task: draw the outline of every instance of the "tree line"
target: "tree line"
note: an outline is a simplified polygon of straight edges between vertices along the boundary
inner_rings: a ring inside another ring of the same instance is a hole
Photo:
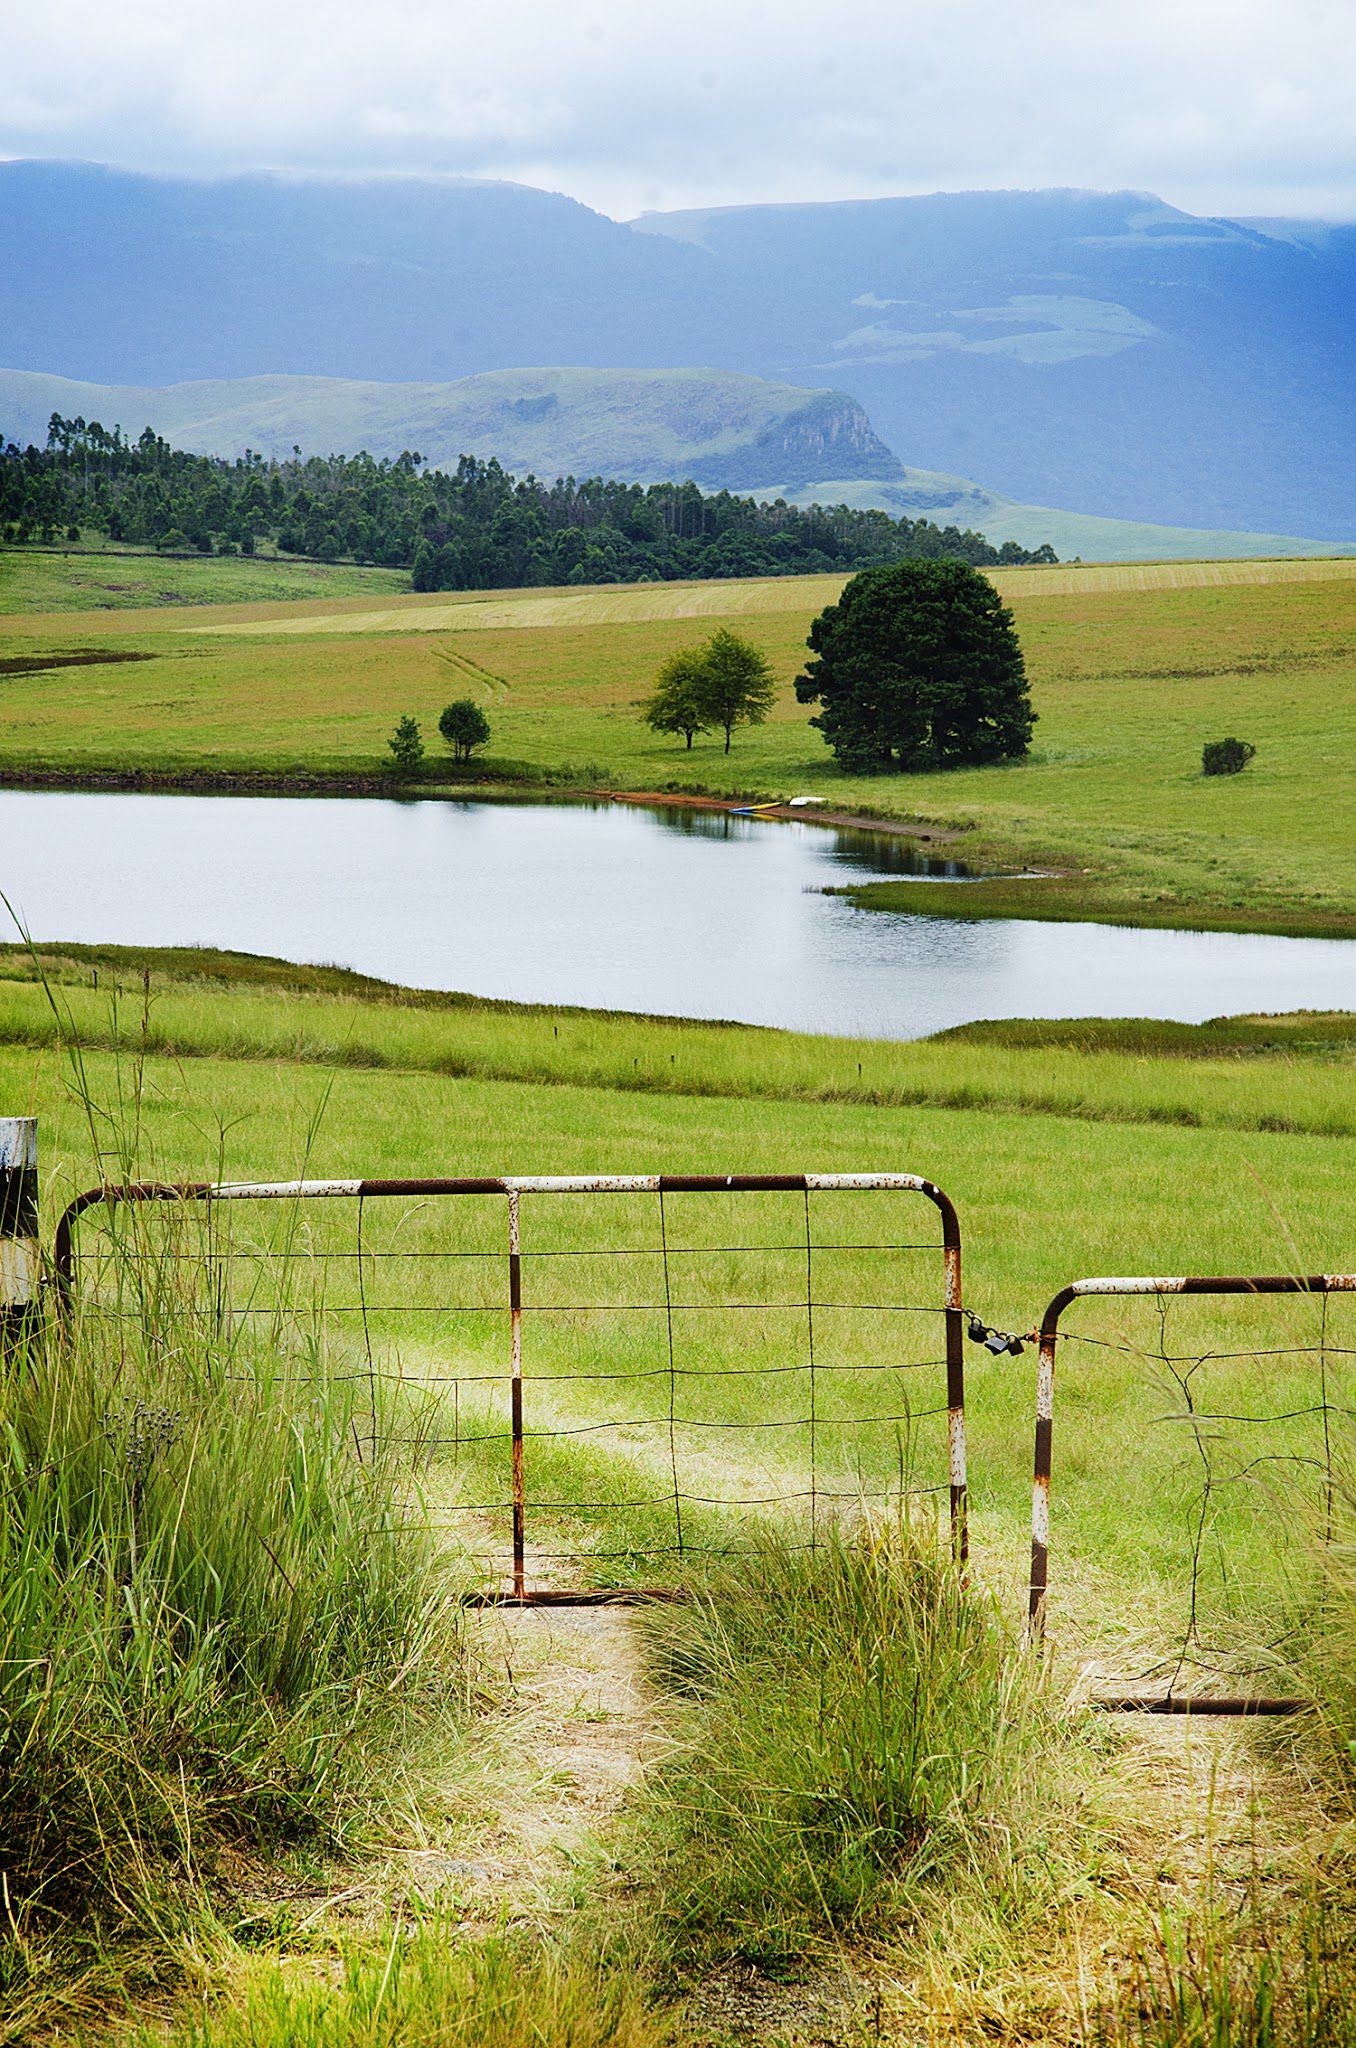
[[[516,477],[494,460],[463,455],[452,472],[429,467],[417,451],[379,460],[367,455],[267,459],[252,450],[232,460],[177,450],[148,426],[135,440],[96,422],[52,414],[45,447],[0,444],[0,543],[57,543],[95,536],[170,552],[253,555],[262,545],[287,555],[409,569],[414,589],[428,591],[853,571],[906,559],[961,560],[979,566],[1055,561],[1049,545],[1028,552],[1010,541],[995,549],[979,532],[845,506],[801,508],[681,483],[632,484],[606,479]]]

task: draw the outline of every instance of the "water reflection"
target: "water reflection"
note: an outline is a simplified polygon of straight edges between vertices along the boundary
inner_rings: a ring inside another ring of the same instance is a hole
[[[747,839],[773,823],[782,831],[814,833],[820,857],[834,865],[852,869],[857,879],[863,869],[876,877],[907,876],[943,879],[974,879],[976,871],[960,860],[923,853],[914,839],[855,827],[819,825],[812,820],[760,820],[751,816],[687,806],[657,807],[647,812],[662,829],[687,837],[709,838],[724,841]],[[588,809],[605,810],[613,806],[589,805]]]
[[[906,1038],[981,1017],[1137,1014],[1194,1020],[1235,1011],[1356,1007],[1356,943],[872,914],[823,892],[826,885],[912,871],[916,849],[866,833],[685,810],[645,811],[635,807],[1,792],[0,885],[37,939],[224,946],[313,962],[338,962],[396,981],[522,1000],[739,1019],[812,1031]]]

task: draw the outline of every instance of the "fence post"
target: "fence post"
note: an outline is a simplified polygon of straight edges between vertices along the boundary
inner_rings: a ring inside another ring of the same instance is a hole
[[[0,1360],[14,1355],[28,1338],[34,1321],[39,1273],[37,1119],[33,1117],[0,1118]]]

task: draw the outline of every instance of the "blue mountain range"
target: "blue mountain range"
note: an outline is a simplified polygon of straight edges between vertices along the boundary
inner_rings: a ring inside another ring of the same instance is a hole
[[[1005,192],[652,214],[620,224],[564,196],[501,183],[410,178],[156,178],[96,165],[43,161],[0,164],[0,365],[91,382],[140,385],[285,374],[406,383],[541,366],[721,369],[856,398],[887,447],[909,467],[977,478],[1008,498],[1134,520],[1356,540],[1356,226],[1198,219],[1143,193]]]

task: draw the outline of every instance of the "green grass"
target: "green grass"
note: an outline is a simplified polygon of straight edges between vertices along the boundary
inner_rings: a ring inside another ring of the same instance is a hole
[[[735,1959],[778,1973],[799,1969],[827,1938],[927,1914],[931,1893],[1003,1895],[1012,1921],[1050,1899],[1058,1867],[1079,1854],[1069,1818],[1077,1799],[1074,1748],[1041,1690],[1037,1669],[992,1599],[964,1585],[929,1525],[897,1518],[829,1530],[816,1552],[764,1533],[748,1557],[708,1575],[692,1608],[662,1612],[647,1625],[652,1660],[661,1691],[689,1704],[669,1762],[651,1777],[634,1814],[638,1860],[652,1890],[661,1940],[679,1974],[692,1975]],[[1064,1778],[1059,1795],[1038,1788],[1059,1751]]]
[[[135,2048],[299,2048],[461,2048],[670,2048],[674,2030],[651,2010],[637,1981],[502,1938],[468,1945],[458,1928],[433,1922],[410,1927],[396,1924],[383,1942],[349,1949],[338,1983],[311,1978],[303,1967],[258,1966],[230,2000],[199,2019],[128,2035]]]
[[[141,1001],[144,973],[152,974],[146,1046],[168,1057],[271,1062],[605,1089],[670,1098],[694,1098],[1037,1113],[1082,1120],[1339,1135],[1356,1132],[1356,1096],[1349,1020],[1298,1017],[1194,1027],[1133,1020],[981,1025],[922,1042],[820,1039],[767,1029],[534,1006],[396,989],[345,972],[227,954],[71,946],[40,949],[44,970],[60,989],[63,1012],[87,1046],[112,1046]],[[0,1042],[37,1047],[55,1043],[61,1029],[24,948],[0,948]],[[109,1005],[110,981],[126,995],[122,1023]]]
[[[849,1197],[817,1214],[819,1294],[878,1306],[817,1312],[819,1485],[848,1499],[843,1529],[824,1500],[810,1523],[801,1278],[803,1211],[790,1196],[673,1198],[668,1253],[681,1312],[665,1330],[654,1200],[524,1198],[529,1541],[589,1583],[693,1575],[709,1597],[652,1622],[653,1668],[676,1687],[669,1757],[616,1840],[628,1902],[600,1893],[572,1950],[466,1954],[436,1933],[355,1946],[341,1982],[296,1960],[255,1965],[183,2041],[373,2043],[474,2021],[473,2038],[649,2047],[657,2026],[631,1982],[754,1957],[779,1970],[843,1939],[1001,1973],[1101,1882],[1097,1803],[1079,1804],[1097,1727],[1056,1712],[1082,1659],[1161,1683],[1187,1622],[1203,1445],[1183,1413],[1182,1370],[1199,1412],[1294,1417],[1208,1433],[1217,1477],[1197,1598],[1208,1672],[1285,1686],[1306,1678],[1263,1647],[1330,1586],[1295,1522],[1322,1509],[1322,1485],[1297,1484],[1288,1520],[1241,1474],[1258,1442],[1287,1459],[1314,1455],[1316,1346],[1338,1400],[1353,1347],[1352,1303],[1266,1300],[1078,1304],[1058,1364],[1049,1694],[1040,1695],[1016,1646],[1030,1498],[1033,1361],[966,1349],[976,1583],[970,1592],[896,1519],[900,1473],[929,1486],[943,1479],[936,1222],[918,1197]],[[430,1550],[501,1564],[507,1533],[503,1202],[365,1204],[364,1323],[337,1316],[356,1281],[354,1204],[127,1211],[112,1237],[95,1211],[79,1241],[96,1252],[77,1360],[9,1384],[4,1601],[18,1657],[11,1725],[39,1730],[5,1789],[33,1863],[26,1945],[7,1945],[11,2008],[64,1994],[78,1948],[39,1918],[43,1893],[141,1933],[162,1962],[210,1909],[214,1844],[360,1834],[400,1782],[401,1721],[421,1712]],[[245,956],[51,948],[47,992],[14,950],[0,974],[0,1104],[41,1116],[45,1239],[70,1192],[101,1178],[913,1169],[949,1188],[963,1217],[966,1302],[1002,1328],[1027,1330],[1057,1287],[1083,1272],[1350,1271],[1354,1256],[1349,1019],[1245,1019],[1210,1027],[1004,1026],[902,1047],[427,996]],[[683,1374],[675,1412],[688,1541],[750,1556],[674,1563],[671,1447],[662,1393],[670,1336]],[[399,1404],[381,1469],[339,1455],[341,1440],[369,1442],[372,1388]],[[851,1535],[854,1501],[893,1494],[878,1542]],[[832,1253],[845,1242],[919,1244],[918,1252]],[[392,1720],[371,1710],[381,1684],[400,1678]],[[753,1519],[721,1498],[786,1499]],[[81,1041],[73,1095],[62,1051]],[[763,1299],[756,1321],[727,1303]]]
[[[970,907],[1237,928],[1348,935],[1356,930],[1356,803],[1350,667],[1356,639],[1356,568],[1320,562],[995,572],[1018,620],[1040,721],[1027,763],[929,776],[849,777],[838,772],[791,691],[810,618],[841,587],[834,577],[575,592],[394,597],[379,610],[354,597],[318,606],[12,616],[4,652],[14,656],[99,646],[152,653],[151,661],[10,676],[3,684],[9,774],[70,781],[135,773],[161,782],[208,777],[369,781],[385,769],[385,741],[402,713],[413,713],[432,737],[441,705],[468,687],[484,702],[494,733],[482,776],[637,790],[700,790],[733,795],[817,793],[837,805],[959,833],[950,848],[977,866],[1050,869],[1058,880],[981,886]],[[649,734],[634,710],[664,657],[724,623],[747,635],[771,661],[781,698],[767,725],[740,733],[727,760],[716,738],[687,751]],[[1241,777],[1202,779],[1201,745],[1235,731],[1259,749]],[[892,884],[910,910],[934,905],[921,886]],[[434,743],[427,787],[450,786]],[[186,565],[209,578],[242,565]]]
[[[1346,1059],[1356,1041],[1356,1015],[1348,1012],[1301,1012],[1284,1014],[1222,1017],[1197,1025],[1157,1019],[1117,1018],[992,1020],[954,1027],[934,1035],[933,1043],[995,1045],[1033,1049],[1043,1047],[1168,1058],[1198,1059],[1221,1055],[1288,1054]]]
[[[908,1169],[930,1174],[954,1195],[965,1221],[967,1300],[1003,1329],[1029,1329],[1059,1285],[1083,1273],[1350,1269],[1354,1224],[1347,1155],[1355,1116],[1350,1065],[1331,1048],[1201,1057],[940,1041],[905,1047],[814,1042],[776,1033],[444,1002],[427,1007],[231,986],[155,984],[144,1030],[150,1080],[142,1110],[155,1155],[174,1174],[214,1176],[225,1152],[230,1176],[532,1172]],[[1105,1548],[1102,1577],[1124,1570],[1123,1619],[1142,1595],[1168,1614],[1180,1596],[1181,1545],[1164,1573],[1144,1547],[1159,1523],[1163,1486],[1190,1482],[1192,1443],[1151,1420],[1165,1411],[1153,1315],[1130,1304],[1102,1303],[1071,1310],[1069,1363],[1062,1375],[1057,1513],[1080,1559]],[[994,1362],[977,1347],[969,1351],[976,1502],[1008,1570],[1020,1573],[1029,1461],[1030,1359]],[[41,1107],[50,1205],[98,1175],[63,1099],[50,1015],[34,988],[9,982],[0,1009],[0,1069],[11,1104]],[[1204,1304],[1171,1311],[1183,1348],[1231,1352],[1309,1330],[1315,1304]],[[619,1520],[628,1549],[651,1542],[663,1515],[651,1431],[629,1443],[582,1440],[577,1489],[623,1499],[637,1470],[657,1505]],[[745,1242],[794,1243],[796,1221],[785,1208],[694,1201],[672,1225],[705,1233],[678,1241],[714,1244],[734,1225]],[[501,1220],[488,1203],[481,1213],[432,1211],[389,1226],[393,1250],[454,1242],[498,1246]],[[138,984],[113,1030],[107,988],[59,987],[92,1046],[143,1033]],[[501,1363],[493,1334],[472,1340],[465,1320],[420,1330],[388,1317],[381,1338],[418,1362],[450,1345]],[[653,1215],[644,1203],[596,1212],[582,1244],[653,1243]],[[614,1374],[663,1338],[654,1317],[640,1318],[631,1340],[617,1321],[591,1339]],[[548,1396],[563,1422],[604,1420],[616,1382]],[[565,1316],[534,1368],[557,1380],[576,1354]],[[911,1241],[934,1232],[903,1196],[889,1230]],[[880,1299],[913,1299],[927,1267],[920,1253]],[[891,1429],[871,1437],[870,1470],[880,1480],[898,1457]],[[756,1274],[713,1267],[711,1287],[776,1280],[772,1255]],[[1253,1386],[1250,1367],[1212,1367],[1214,1392]],[[872,1356],[895,1340],[881,1318],[852,1337]],[[538,1211],[546,1234],[580,1228],[578,1210]],[[711,1420],[739,1420],[714,1381],[704,1395]],[[788,1428],[775,1463],[791,1472],[805,1446]],[[116,1059],[96,1048],[87,1055],[96,1094]],[[727,1335],[681,1334],[717,1363]],[[1278,1406],[1305,1378],[1301,1361],[1272,1388]],[[633,1258],[633,1298],[647,1298],[656,1276]],[[1128,1354],[1081,1345],[1079,1332],[1139,1347]],[[351,1246],[352,1217],[335,1214],[333,1245]],[[849,1220],[867,1236],[873,1212],[863,1198]],[[614,1269],[597,1259],[580,1274],[594,1286]],[[1109,1502],[1105,1474],[1120,1459],[1126,1474]],[[1228,1501],[1231,1527],[1246,1528],[1246,1501]],[[563,1515],[558,1532],[579,1538],[579,1520]],[[771,1354],[783,1336],[771,1323],[763,1341]],[[388,1229],[373,1205],[366,1227]]]
[[[7,1363],[0,1434],[0,1822],[8,1935],[0,1949],[5,2040],[108,1989],[123,1974],[176,1968],[208,1929],[232,1859],[306,1844],[325,1852],[378,1835],[406,1793],[405,1749],[421,1726],[453,1742],[468,1687],[458,1646],[455,1553],[437,1554],[410,1465],[418,1433],[399,1395],[343,1369],[322,1320],[294,1290],[249,1280],[224,1308],[218,1247],[207,1212],[174,1212],[165,1228],[132,1206],[109,1217],[96,1283],[81,1289],[66,1318],[42,1313]],[[78,1047],[64,1088],[74,1125],[115,1180],[154,1165],[142,1109],[145,1063],[119,1046],[95,1091]]]
[[[104,545],[101,549],[74,547],[61,553],[0,547],[0,615],[139,610],[159,607],[311,600],[408,591],[408,572],[266,557],[167,557]]]
[[[229,1360],[161,1307],[156,1358],[129,1357],[125,1329],[83,1327],[71,1345],[45,1344],[6,1392],[0,1452],[0,1632],[6,1651],[0,1678],[0,1839],[4,1839],[8,1937],[0,1946],[4,2038],[69,2003],[74,1979],[106,1986],[128,1967],[175,1970],[201,1939],[241,1854],[275,1855],[303,1843],[324,1854],[380,1836],[406,1793],[405,1749],[417,1724],[456,1742],[458,1698],[446,1556],[434,1572],[431,1536],[404,1508],[409,1473],[378,1443],[360,1465],[350,1452],[355,1429],[371,1430],[353,1389],[270,1352],[239,1345]]]

